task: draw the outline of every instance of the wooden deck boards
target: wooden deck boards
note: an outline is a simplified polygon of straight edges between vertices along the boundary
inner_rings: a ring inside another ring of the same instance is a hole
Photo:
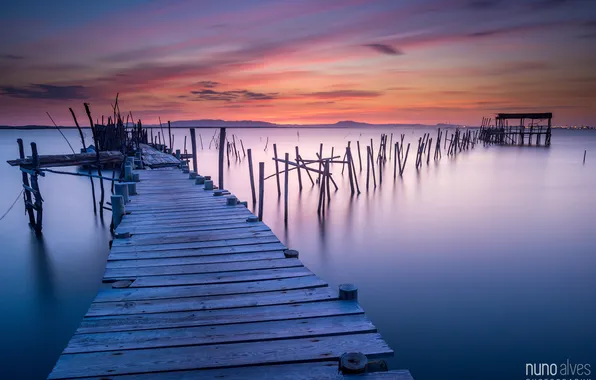
[[[346,351],[362,352],[370,358],[392,356],[392,352],[357,302],[339,300],[338,291],[316,276],[297,259],[284,258],[283,245],[265,224],[246,222],[250,212],[243,206],[227,206],[224,198],[215,196],[176,169],[141,171],[141,181],[136,185],[138,193],[126,207],[128,212],[116,232],[129,232],[133,236],[113,241],[104,276],[103,282],[128,281],[125,288],[102,287],[50,375],[50,379],[76,378],[125,380],[222,379],[381,379],[412,380],[408,371],[390,371],[343,377],[337,370],[337,360]]]

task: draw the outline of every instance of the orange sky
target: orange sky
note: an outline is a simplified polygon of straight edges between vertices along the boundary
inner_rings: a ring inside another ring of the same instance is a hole
[[[133,0],[129,2],[107,1],[80,10],[68,1],[59,5],[31,7],[13,4],[0,17],[0,34],[14,36],[0,42],[0,125],[49,124],[48,110],[59,124],[73,125],[67,107],[73,107],[82,118],[82,102],[90,102],[94,116],[109,115],[116,93],[120,92],[120,107],[149,124],[162,120],[219,119],[311,124],[353,120],[375,123],[438,123],[479,124],[481,117],[500,112],[542,111],[554,113],[556,124],[595,124],[596,116],[596,56],[595,2],[581,1],[530,0],[522,2],[509,0],[383,1],[344,0],[315,1],[258,0],[206,2]]]

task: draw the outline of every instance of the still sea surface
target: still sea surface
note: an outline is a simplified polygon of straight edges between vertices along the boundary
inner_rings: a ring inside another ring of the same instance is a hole
[[[284,226],[283,199],[277,196],[275,178],[266,180],[264,220],[287,246],[300,251],[300,258],[311,270],[333,286],[346,282],[357,283],[361,305],[396,354],[389,362],[390,369],[408,368],[416,380],[447,379],[525,379],[525,363],[563,363],[590,364],[596,378],[596,133],[591,131],[554,130],[551,148],[478,146],[454,157],[443,156],[415,170],[415,148],[419,137],[426,131],[436,140],[436,128],[405,127],[354,129],[228,129],[228,133],[253,151],[256,169],[259,161],[265,162],[266,175],[274,173],[273,142],[282,158],[287,151],[292,158],[297,144],[304,159],[314,158],[323,142],[325,156],[342,154],[351,140],[362,193],[351,198],[347,173],[341,175],[341,163],[330,168],[340,188],[333,195],[325,219],[317,217],[318,187],[312,186],[303,171],[304,189],[299,193],[296,171],[290,172],[289,222]],[[42,379],[47,376],[99,289],[108,253],[110,211],[103,222],[93,214],[90,179],[49,173],[39,181],[44,203],[43,239],[37,239],[29,228],[21,198],[0,223],[0,379]],[[70,149],[57,130],[0,130],[0,217],[11,205],[21,190],[21,172],[4,161],[18,157],[16,139],[22,137],[29,155],[29,142],[36,141],[40,154],[70,153]],[[356,145],[359,139],[364,154],[372,137],[377,150],[381,133],[394,133],[393,142],[403,133],[412,146],[403,178],[393,179],[393,157],[383,168],[383,182],[366,191],[366,160],[360,173]],[[232,159],[225,172],[225,187],[241,199],[251,201],[247,162]],[[200,129],[198,171],[217,180],[217,152],[211,144],[214,129]],[[174,129],[175,148],[182,149],[189,129]],[[77,152],[80,146],[77,130],[63,131]]]

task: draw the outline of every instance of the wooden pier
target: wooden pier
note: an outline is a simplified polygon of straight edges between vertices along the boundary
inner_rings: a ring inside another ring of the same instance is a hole
[[[103,279],[105,283],[50,374],[49,379],[107,379],[120,380],[143,379],[157,380],[182,379],[412,379],[407,370],[388,371],[381,358],[393,355],[393,351],[383,340],[356,300],[357,290],[345,285],[338,290],[316,276],[300,262],[296,251],[288,250],[265,224],[261,222],[236,198],[221,190],[207,190],[190,176],[177,169],[139,170],[140,181],[136,185],[137,192],[125,206],[126,214],[116,229]]]
[[[539,146],[542,144],[549,147],[551,143],[552,125],[552,113],[517,113],[513,114],[503,113],[499,113],[495,118],[495,126],[484,125],[484,119],[480,132],[480,139],[486,144],[513,145],[534,145]],[[511,126],[509,122],[512,121]],[[491,119],[488,119],[489,123]]]

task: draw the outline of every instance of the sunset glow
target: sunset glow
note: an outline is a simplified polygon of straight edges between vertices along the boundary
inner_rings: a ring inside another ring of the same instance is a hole
[[[554,112],[556,124],[593,124],[596,117],[596,54],[596,3],[590,1],[516,0],[393,0],[389,1],[333,0],[140,1],[107,1],[82,7],[80,2],[20,2],[5,6],[0,17],[0,33],[5,36],[0,43],[0,125],[48,124],[47,110],[59,124],[72,125],[68,106],[82,113],[82,102],[90,102],[95,116],[110,115],[115,96],[119,91],[121,108],[150,124],[163,120],[217,119],[309,124],[353,120],[374,123],[439,123],[478,124],[481,118],[498,112],[533,111]]]

